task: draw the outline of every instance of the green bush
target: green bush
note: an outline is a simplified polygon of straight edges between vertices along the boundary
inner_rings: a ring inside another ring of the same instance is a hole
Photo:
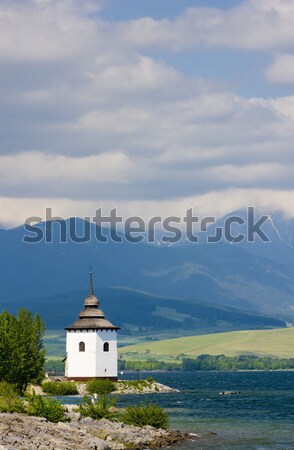
[[[148,425],[152,426],[156,428],[162,428],[167,429],[169,421],[168,416],[164,409],[154,404],[148,404],[146,405],[139,405],[131,406],[127,407],[122,417],[123,422],[134,425],[142,427]]]
[[[110,420],[115,420],[117,415],[112,409],[116,405],[116,401],[113,399],[109,399],[107,395],[102,395],[99,399],[94,399],[93,397],[83,396],[83,403],[80,404],[77,410],[80,412],[83,417],[90,417],[95,420],[99,420],[103,418]]]
[[[153,383],[154,381],[153,377],[152,376],[148,376],[146,379],[147,382],[149,383]]]
[[[3,397],[1,396],[7,397],[5,396],[12,397],[17,397],[19,396],[19,392],[15,385],[12,384],[5,381],[1,381],[0,384],[0,396]]]
[[[0,384],[0,412],[9,412],[7,413],[17,412],[21,413],[25,411],[24,403],[19,397],[19,393],[17,388],[13,385],[3,380]]]
[[[126,389],[132,389],[132,388],[143,392],[144,388],[149,387],[150,382],[146,380],[129,380],[127,381],[123,381],[123,384]]]
[[[98,379],[96,380],[91,380],[87,383],[86,388],[88,393],[91,394],[105,395],[110,393],[114,391],[115,389],[115,383],[107,379],[106,380]]]
[[[42,388],[45,393],[52,395],[77,395],[78,393],[76,383],[72,382],[60,382],[48,381],[50,382],[45,382],[42,384]]]
[[[28,414],[34,416],[43,417],[47,419],[48,421],[56,423],[59,422],[63,422],[67,420],[65,416],[64,409],[58,400],[45,398],[40,395],[36,395],[34,394],[28,398],[28,402],[27,411]]]

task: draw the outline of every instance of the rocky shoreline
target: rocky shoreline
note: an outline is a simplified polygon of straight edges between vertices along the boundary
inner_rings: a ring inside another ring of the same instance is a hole
[[[180,443],[190,438],[190,435],[177,431],[170,431],[161,429],[157,429],[150,426],[139,427],[111,421],[104,419],[96,421],[88,417],[83,418],[78,412],[67,411],[68,422],[60,422],[56,424],[49,422],[44,418],[28,416],[23,414],[15,413],[0,413],[0,450],[95,450],[114,450],[156,448],[169,446],[172,444]]]
[[[155,381],[148,383],[144,385],[135,386],[131,384],[129,385],[124,382],[119,381],[115,383],[115,391],[112,392],[112,394],[141,394],[164,393],[179,392],[178,390],[162,384]],[[88,395],[86,388],[86,384],[78,383],[77,388],[79,395]]]
[[[111,394],[153,394],[179,392],[179,390],[165,385],[157,382],[154,380],[150,381],[146,380],[129,381],[125,380],[120,380],[114,383],[115,390]],[[86,388],[86,383],[80,382],[76,382],[76,387],[79,395],[83,396],[85,395],[89,395]],[[61,382],[68,381],[67,377],[50,377],[45,381]],[[30,393],[34,390],[37,394],[46,395],[43,391],[41,386],[30,386]]]

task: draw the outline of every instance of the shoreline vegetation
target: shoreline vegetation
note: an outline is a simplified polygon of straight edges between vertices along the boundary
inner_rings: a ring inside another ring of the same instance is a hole
[[[42,386],[29,386],[24,398],[20,398],[18,391],[6,382],[0,383],[0,447],[5,449],[56,450],[78,450],[82,449],[111,450],[138,449],[165,447],[193,438],[188,434],[180,431],[168,430],[169,418],[164,409],[152,403],[144,404],[138,404],[121,409],[116,407],[116,399],[108,394],[132,394],[156,392],[171,392],[178,391],[158,383],[150,377],[146,380],[120,381],[116,383],[106,380],[92,380],[87,383],[76,383],[71,381],[53,380],[43,382]],[[84,395],[79,405],[66,405],[50,396],[54,394],[61,395]]]
[[[43,395],[83,395],[81,396],[90,395],[105,395],[112,394],[116,395],[131,394],[141,394],[164,393],[179,392],[178,390],[157,382],[150,376],[145,379],[137,380],[121,380],[114,382],[107,380],[92,380],[87,383],[83,382],[77,382],[67,381],[67,378],[63,377],[50,377],[40,386],[31,386],[30,391],[34,390]]]
[[[145,372],[168,371],[182,371],[186,372],[195,371],[252,371],[260,370],[262,371],[283,370],[294,370],[294,358],[280,358],[262,357],[254,355],[242,355],[233,357],[222,355],[208,355],[204,354],[194,358],[188,358],[181,354],[179,359],[173,363],[163,361],[159,361],[151,357],[146,360],[119,360],[119,371],[131,372],[132,371]],[[51,359],[45,362],[45,370],[51,375],[64,375],[64,363],[60,360]]]

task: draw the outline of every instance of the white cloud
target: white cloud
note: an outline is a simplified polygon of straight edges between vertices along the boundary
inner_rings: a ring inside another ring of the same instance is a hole
[[[266,50],[270,51],[293,48],[293,42],[294,33],[293,26],[294,10],[292,0],[249,0],[240,3],[234,8],[224,11],[220,9],[206,8],[190,8],[174,20],[157,20],[150,18],[144,18],[135,20],[130,23],[123,23],[118,27],[118,31],[127,43],[139,47],[151,47],[155,46],[172,50],[179,50],[196,46],[200,46],[234,48],[250,50]]]
[[[93,51],[93,46],[103,45],[98,35],[99,26],[87,18],[87,13],[98,8],[94,2],[73,0],[26,0],[17,1],[1,1],[0,10],[0,56],[1,60],[16,62],[22,61],[43,62],[57,61],[71,59],[78,55],[81,57],[87,48],[87,53]]]
[[[182,80],[182,78],[178,72],[164,63],[155,61],[149,57],[140,56],[132,63],[127,63],[116,65],[106,67],[98,77],[94,75],[96,82],[102,83],[103,86],[111,89],[127,91],[130,95],[131,94],[137,91],[146,90],[148,91],[161,90],[168,86],[174,85],[178,86]]]
[[[63,192],[72,197],[76,197],[79,191],[83,192],[84,197],[87,190],[96,188],[96,190],[106,183],[114,184],[127,182],[127,174],[133,170],[132,164],[124,154],[117,152],[78,158],[67,157],[60,155],[50,155],[39,152],[26,152],[15,155],[4,155],[0,156],[0,191],[16,192],[23,195],[30,195],[34,198],[41,193],[46,197],[53,193]]]
[[[278,55],[276,56],[273,64],[268,68],[266,72],[267,78],[270,82],[274,83],[287,84],[294,84],[294,54],[285,54],[283,55]]]
[[[292,1],[293,0],[250,0],[249,4],[251,4],[255,9],[260,10],[285,14],[294,14],[294,5]]]
[[[54,197],[29,199],[23,198],[0,197],[1,225],[8,228],[24,223],[28,217],[37,217],[46,220],[46,208],[52,208],[51,214],[65,219],[71,217],[88,217],[92,218],[95,214],[96,209],[101,208],[103,215],[108,216],[111,209],[117,208],[117,214],[122,216],[124,220],[131,216],[141,216],[146,222],[153,216],[167,217],[172,215],[184,218],[187,210],[193,207],[193,213],[200,218],[207,216],[213,216],[218,219],[231,212],[254,205],[258,209],[268,212],[282,211],[289,217],[294,217],[294,190],[284,191],[280,190],[229,189],[221,191],[214,191],[204,194],[172,200],[148,201],[110,201],[102,198],[98,200],[72,200]]]
[[[154,47],[177,50],[198,45],[275,51],[294,46],[293,1],[250,1],[228,11],[204,8],[190,9],[173,21],[159,21],[149,18],[123,23],[108,23],[90,14],[100,3],[74,0],[9,0],[0,4],[0,88],[1,99],[0,160],[0,196],[4,202],[0,214],[0,222],[16,223],[27,209],[38,210],[51,201],[60,208],[60,214],[79,215],[90,208],[96,209],[101,202],[108,207],[119,205],[126,211],[134,210],[133,214],[164,212],[174,214],[195,202],[203,212],[229,212],[228,208],[237,209],[249,201],[276,206],[275,199],[292,199],[294,184],[290,171],[293,166],[294,110],[294,97],[271,99],[254,98],[246,99],[208,81],[186,75],[165,62],[144,54],[143,48]],[[283,58],[279,56],[267,73],[271,81],[281,81],[281,74],[275,72],[274,66]],[[285,55],[287,76],[291,78],[290,55]]]
[[[144,88],[135,91],[130,105],[125,105],[123,86],[121,98],[117,99],[112,90],[103,87],[103,98],[109,97],[109,103],[100,102],[100,97],[89,100],[80,93],[74,104],[78,114],[72,114],[67,105],[63,113],[65,120],[51,121],[46,114],[40,121],[39,108],[31,114],[29,125],[34,127],[20,132],[20,141],[29,132],[38,143],[43,142],[45,151],[36,152],[16,150],[11,155],[4,152],[0,160],[0,195],[4,195],[7,190],[14,196],[22,195],[34,197],[38,195],[53,196],[58,192],[61,197],[85,199],[106,197],[119,200],[128,199],[156,199],[190,195],[217,189],[246,186],[264,189],[271,185],[286,188],[292,187],[291,165],[293,165],[293,144],[294,98],[270,100],[258,99],[246,100],[229,93],[214,92],[201,84],[201,90],[194,88],[195,83],[183,77],[183,97],[178,99],[178,93],[173,96],[174,80],[167,82],[165,88],[171,94],[158,98],[156,82],[151,91],[148,85],[149,97],[143,94]],[[63,99],[61,93],[58,99],[63,104],[75,87],[69,86]],[[98,93],[99,85],[95,79],[94,87],[88,86],[88,92]],[[41,100],[51,108],[51,96],[41,96]],[[16,138],[12,132],[8,133],[15,144]],[[56,103],[51,112],[59,113]]]

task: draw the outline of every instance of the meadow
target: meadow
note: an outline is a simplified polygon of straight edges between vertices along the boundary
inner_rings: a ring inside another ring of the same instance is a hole
[[[185,357],[195,357],[202,354],[217,355],[223,354],[227,356],[249,355],[266,356],[277,358],[289,358],[293,357],[294,342],[294,328],[282,328],[284,329],[260,330],[254,330],[209,334],[197,336],[184,337],[159,341],[142,343],[134,345],[122,347],[119,350],[120,357],[127,360],[146,360],[152,358],[165,361],[178,359],[179,360]]]

